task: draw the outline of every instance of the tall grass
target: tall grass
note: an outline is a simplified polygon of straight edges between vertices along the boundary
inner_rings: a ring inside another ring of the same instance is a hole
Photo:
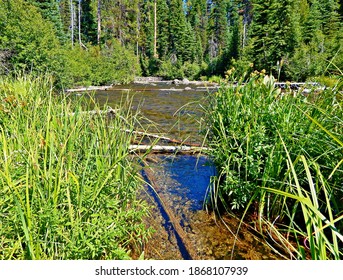
[[[341,258],[342,238],[340,232],[343,228],[342,216],[343,180],[342,160],[343,156],[342,134],[343,130],[342,93],[336,90],[327,90],[320,93],[313,93],[306,97],[289,91],[285,93],[275,88],[273,78],[256,72],[246,83],[239,82],[237,86],[223,86],[216,95],[211,97],[207,115],[210,133],[209,143],[213,150],[213,156],[219,172],[212,186],[212,192],[216,206],[220,205],[228,210],[239,210],[243,212],[245,207],[252,207],[251,211],[255,216],[256,227],[261,229],[267,226],[279,243],[290,249],[291,257],[320,259]]]
[[[133,245],[144,241],[148,233],[141,219],[146,213],[146,206],[136,198],[136,192],[139,185],[137,173],[128,156],[129,135],[122,130],[133,124],[130,118],[126,120],[121,117],[121,110],[109,120],[99,115],[93,115],[82,113],[95,105],[83,98],[78,102],[72,102],[63,95],[54,94],[49,78],[22,77],[14,80],[3,78],[0,83],[0,259],[118,259],[129,258],[129,250]]]

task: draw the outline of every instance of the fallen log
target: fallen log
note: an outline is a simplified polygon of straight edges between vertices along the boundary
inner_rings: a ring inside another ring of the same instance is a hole
[[[128,149],[132,152],[136,152],[140,153],[145,152],[166,153],[201,153],[202,151],[206,151],[210,149],[203,147],[198,147],[182,145],[183,146],[172,146],[152,145],[130,145]]]
[[[66,92],[72,93],[70,92],[79,92],[90,91],[103,90],[107,90],[112,88],[113,86],[112,85],[108,86],[95,86],[83,87],[71,89],[67,89]]]
[[[87,111],[73,112],[69,114],[70,116],[79,115],[100,115],[107,114],[109,116],[117,114],[117,110],[111,109],[113,108],[109,108],[106,110],[93,110]]]

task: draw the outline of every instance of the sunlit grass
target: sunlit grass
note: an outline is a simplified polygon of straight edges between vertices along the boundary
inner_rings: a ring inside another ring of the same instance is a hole
[[[120,109],[109,119],[98,114],[83,114],[91,107],[96,110],[100,109],[87,98],[82,98],[78,101],[72,101],[65,96],[53,93],[52,82],[47,78],[21,77],[13,80],[4,78],[0,82],[0,242],[0,259],[118,259],[129,258],[129,249],[136,244],[144,241],[148,233],[141,219],[146,213],[146,206],[136,198],[136,192],[140,185],[137,172],[129,157],[130,134],[126,133],[124,129],[133,129],[132,116]]]

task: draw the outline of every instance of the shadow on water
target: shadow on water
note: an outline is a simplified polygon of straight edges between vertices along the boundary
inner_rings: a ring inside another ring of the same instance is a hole
[[[165,229],[168,234],[168,238],[170,241],[172,233],[175,236],[176,242],[182,257],[185,260],[191,260],[192,258],[188,252],[181,238],[178,233],[175,229],[165,209],[162,204],[162,203],[155,190],[154,190],[148,185],[146,185],[148,193],[154,200],[157,205],[158,209],[159,210],[164,221],[163,224],[164,229]],[[149,184],[151,183],[147,175],[143,169],[141,173],[145,181]]]

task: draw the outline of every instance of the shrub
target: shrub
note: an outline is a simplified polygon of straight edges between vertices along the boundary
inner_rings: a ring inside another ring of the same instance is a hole
[[[219,170],[218,180],[219,186],[218,192],[225,204],[231,205],[231,209],[239,209],[245,207],[255,192],[259,193],[260,187],[267,186],[281,190],[287,186],[283,181],[287,173],[286,155],[283,144],[288,148],[292,161],[300,154],[304,154],[308,157],[315,159],[318,164],[323,167],[322,171],[325,178],[329,178],[330,173],[341,159],[342,147],[336,145],[324,131],[317,128],[307,116],[315,118],[340,139],[342,132],[342,105],[337,96],[337,92],[327,91],[310,99],[303,96],[284,93],[274,87],[273,78],[256,72],[253,77],[245,84],[239,83],[236,87],[222,86],[217,93],[210,97],[210,106],[207,113],[210,132],[209,143],[213,149],[214,160]],[[331,177],[332,188],[338,189],[341,183],[339,179],[342,174],[341,170]],[[308,185],[305,178],[300,185]]]

